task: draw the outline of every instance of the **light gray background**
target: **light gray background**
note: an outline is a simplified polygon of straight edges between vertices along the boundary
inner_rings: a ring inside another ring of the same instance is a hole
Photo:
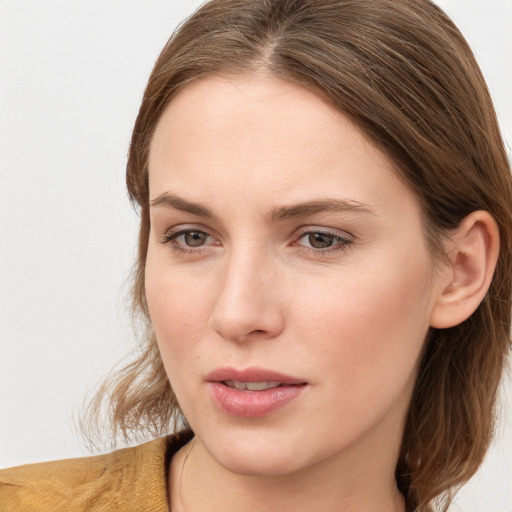
[[[93,388],[102,374],[133,345],[124,298],[129,267],[134,258],[137,218],[127,200],[124,185],[124,168],[130,134],[144,86],[155,58],[174,27],[201,2],[194,0],[0,0],[0,447],[0,467],[87,454],[72,427],[72,416],[87,390]],[[509,147],[512,140],[512,0],[439,0],[467,37],[481,63],[496,104],[501,125]],[[453,512],[512,512],[512,401],[512,384],[508,380],[503,395],[503,414],[495,444],[480,472],[461,493]]]

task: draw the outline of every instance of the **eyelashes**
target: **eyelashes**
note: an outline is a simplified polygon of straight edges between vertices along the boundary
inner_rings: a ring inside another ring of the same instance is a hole
[[[161,241],[162,244],[169,245],[172,250],[181,253],[197,253],[205,250],[205,248],[214,245],[220,246],[220,243],[210,243],[205,247],[205,243],[215,241],[214,237],[202,230],[190,228],[186,229],[183,228],[176,231],[172,230],[165,234]]]
[[[346,250],[352,247],[354,241],[352,235],[345,232],[312,226],[301,228],[301,229],[292,235],[292,241],[287,245],[309,254],[322,255],[326,255]],[[182,226],[169,230],[162,238],[160,243],[167,245],[174,251],[180,254],[192,254],[199,255],[216,247],[221,247],[222,243],[217,238],[206,231],[192,226]]]
[[[327,231],[308,231],[301,234],[295,243],[291,245],[302,247],[304,249],[312,250],[316,252],[330,252],[338,250],[345,250],[351,244],[352,240],[345,236],[341,236]]]

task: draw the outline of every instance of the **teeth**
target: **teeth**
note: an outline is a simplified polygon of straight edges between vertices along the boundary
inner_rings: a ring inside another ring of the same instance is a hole
[[[224,381],[224,384],[230,387],[233,387],[240,390],[244,390],[259,391],[275,388],[281,384],[278,382],[271,381],[253,382],[245,382],[229,380],[230,381]]]

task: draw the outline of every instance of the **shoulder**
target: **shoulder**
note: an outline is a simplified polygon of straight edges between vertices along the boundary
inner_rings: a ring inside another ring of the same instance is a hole
[[[107,512],[120,510],[127,511],[167,511],[166,472],[171,455],[191,438],[191,434],[164,437],[133,447],[121,449],[104,455],[26,465],[0,471],[0,511],[5,512],[32,512],[61,511],[72,512],[91,511]]]

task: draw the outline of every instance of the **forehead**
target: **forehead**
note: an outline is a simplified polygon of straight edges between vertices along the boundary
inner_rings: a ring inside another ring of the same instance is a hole
[[[346,136],[354,135],[360,138],[365,138],[353,123],[314,93],[299,85],[268,76],[242,76],[238,77],[213,75],[209,77],[196,80],[182,89],[172,100],[160,118],[151,146],[153,155],[164,125],[167,135],[183,138],[205,136],[212,138],[219,134],[224,142],[229,137],[231,144],[241,140],[241,136],[250,133],[255,143],[264,141],[269,134],[293,145],[299,145],[303,138],[310,139],[317,133],[327,144],[333,123],[339,125],[338,130],[344,129]],[[302,137],[295,142],[287,136],[290,132]]]
[[[150,194],[153,198],[164,192],[181,192],[191,190],[205,197],[213,190],[238,196],[242,190],[248,190],[261,202],[280,198],[292,201],[310,200],[312,195],[327,197],[335,193],[346,199],[368,202],[370,191],[379,192],[372,200],[378,202],[386,196],[407,192],[395,173],[391,161],[368,140],[358,127],[345,116],[309,90],[295,84],[268,77],[230,77],[214,76],[195,81],[184,88],[168,105],[158,124],[151,144],[149,161]]]

